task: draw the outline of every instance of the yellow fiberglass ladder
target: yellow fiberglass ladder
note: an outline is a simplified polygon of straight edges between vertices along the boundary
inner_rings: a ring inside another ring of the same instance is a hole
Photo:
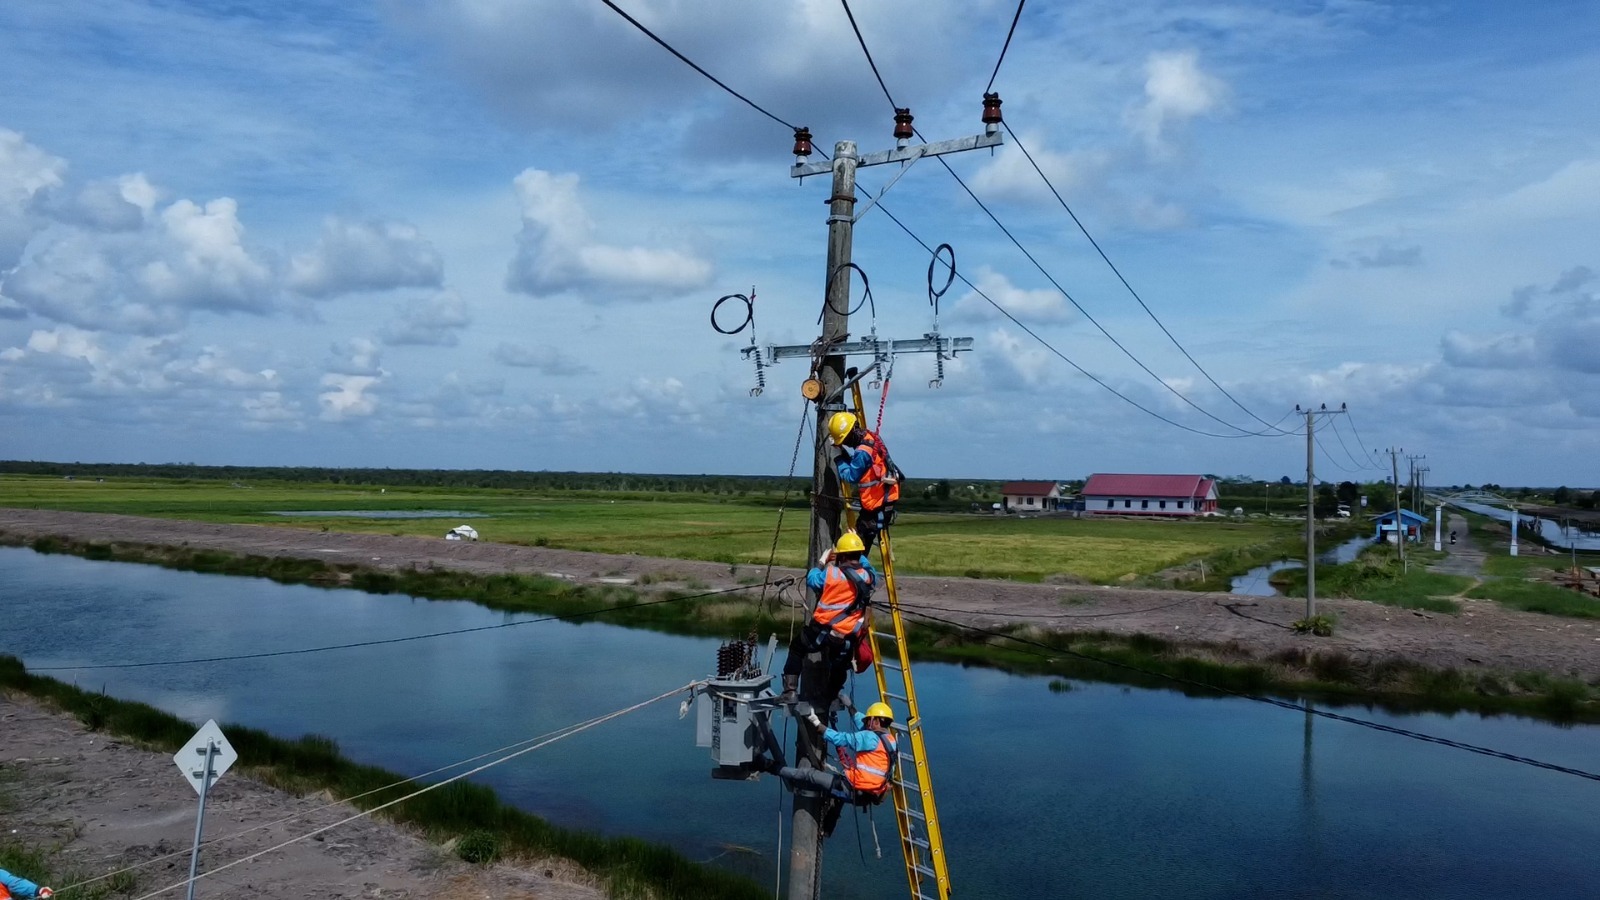
[[[881,617],[868,608],[866,622],[879,693],[885,702],[896,701],[906,709],[905,720],[893,723],[899,754],[891,789],[912,900],[949,900],[951,890],[946,856],[937,814],[917,698],[895,580],[890,532],[886,528],[878,537],[887,594],[888,630],[880,630]],[[851,387],[857,420],[864,422],[859,384]],[[855,510],[847,502],[847,524],[854,528]],[[850,485],[840,484],[847,501],[852,500]]]

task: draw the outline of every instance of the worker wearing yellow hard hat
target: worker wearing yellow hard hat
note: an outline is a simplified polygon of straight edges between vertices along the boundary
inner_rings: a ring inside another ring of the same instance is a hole
[[[831,441],[837,450],[835,469],[841,481],[856,487],[860,510],[855,527],[868,554],[881,530],[892,524],[903,475],[890,456],[886,445],[880,435],[865,428],[854,413],[837,411],[829,420],[828,429]]]
[[[783,672],[783,700],[791,704],[797,700],[804,660],[808,654],[818,654],[827,677],[808,687],[807,701],[831,703],[843,686],[865,628],[865,614],[878,580],[860,535],[845,530],[833,547],[822,554],[807,576],[807,584],[817,597],[807,622],[792,639]]]
[[[821,732],[822,739],[836,751],[838,770],[780,767],[772,771],[792,784],[818,787],[827,791],[835,801],[846,801],[862,805],[877,804],[889,792],[898,762],[898,742],[893,732],[894,714],[888,703],[880,701],[870,705],[864,712],[854,711],[855,731],[841,731],[826,727],[814,711],[807,716],[808,721]],[[824,836],[831,834],[843,804],[833,801],[826,810],[821,824]]]

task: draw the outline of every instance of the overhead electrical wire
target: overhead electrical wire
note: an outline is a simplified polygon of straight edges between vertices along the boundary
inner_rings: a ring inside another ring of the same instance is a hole
[[[1376,469],[1377,467],[1370,461],[1365,461],[1358,459],[1349,449],[1343,438],[1342,434],[1339,430],[1338,424],[1339,416],[1331,417],[1333,420],[1333,431],[1341,446],[1345,453],[1358,468],[1363,469]]]
[[[1322,442],[1321,438],[1314,433],[1313,438],[1317,448],[1328,462],[1340,470],[1347,473],[1356,473],[1358,470],[1345,465],[1333,456]]]
[[[1019,0],[1015,14],[1008,30],[1007,35],[985,90],[985,94],[992,91],[994,82],[997,76],[1015,32],[1023,10],[1026,0]]]
[[[611,0],[601,1],[634,27],[684,63],[728,93],[770,119],[792,130],[796,127],[732,88],[690,59],[637,20]]]
[[[288,656],[400,643],[558,621],[569,621],[615,612],[698,599],[788,583],[790,578],[766,581],[759,585],[748,585],[684,596],[674,596],[647,601],[623,603],[579,612],[551,615],[503,623],[400,637],[305,648],[223,656],[124,663],[28,667],[33,672],[137,668],[248,660]]]
[[[1218,382],[1192,355],[1145,302],[1067,203],[1007,122],[1001,122],[1008,134],[1053,195],[1097,253],[1139,305],[1190,363],[1219,391],[1245,413],[1263,424],[1268,424]]]
[[[962,273],[958,272],[957,277],[973,292],[987,302],[1016,326],[1052,353],[1099,386],[1125,402],[1145,413],[1169,425],[1201,436],[1232,439],[1254,436],[1250,434],[1233,434],[1212,432],[1184,424],[1147,407],[1123,393],[1073,360],[1027,325],[1018,319],[1002,305],[990,297]],[[877,207],[918,244],[931,253],[933,248],[906,225],[888,209],[886,205],[880,202]],[[1295,414],[1291,410],[1279,422]]]
[[[1048,644],[999,630],[970,625],[902,607],[907,614],[957,629],[990,636],[1045,650],[1056,656],[1068,656],[1161,679],[1195,688],[1359,726],[1427,743],[1435,744],[1599,782],[1600,774],[1421,732],[1405,729],[1366,719],[1315,709],[1307,705],[1239,691],[1181,676],[1150,670],[1128,663]]]
[[[1354,422],[1352,415],[1347,412],[1345,417],[1359,446],[1363,451],[1372,461],[1375,469],[1382,470],[1381,462],[1376,455],[1376,451],[1367,449],[1368,445],[1361,436]]]
[[[1223,426],[1240,432],[1242,436],[1281,436],[1291,433],[1269,427],[1263,431],[1253,431],[1234,424],[1206,410],[1153,371],[1113,335],[1071,295],[960,177],[941,155],[935,158],[990,219],[1056,289],[1092,324],[1126,356],[1161,386],[1192,408]],[[841,0],[859,45],[892,108],[898,108],[880,73],[862,33],[850,9],[849,0]],[[918,139],[927,140],[917,131]]]

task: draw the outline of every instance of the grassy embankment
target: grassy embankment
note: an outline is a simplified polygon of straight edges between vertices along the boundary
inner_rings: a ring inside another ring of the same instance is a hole
[[[1600,618],[1600,600],[1556,583],[1557,574],[1566,572],[1573,565],[1573,556],[1563,550],[1551,550],[1524,533],[1519,556],[1509,555],[1510,531],[1506,523],[1473,513],[1465,513],[1470,525],[1469,536],[1485,554],[1482,581],[1465,594],[1470,598],[1492,600],[1520,610],[1576,618]],[[1576,556],[1579,565],[1600,565],[1595,553],[1580,551]]]
[[[1024,625],[987,633],[908,619],[910,651],[917,659],[996,667],[1009,671],[1175,690],[1198,696],[1268,692],[1291,697],[1305,695],[1333,702],[1377,704],[1398,711],[1421,710],[1524,714],[1567,721],[1600,721],[1600,686],[1536,673],[1462,673],[1453,669],[1439,670],[1399,660],[1365,662],[1336,651],[1296,649],[1263,656],[1234,641],[1220,644],[1090,631],[1062,632]],[[387,572],[322,561],[248,556],[170,546],[83,543],[61,538],[40,538],[25,544],[40,552],[63,552],[95,559],[152,564],[207,573],[267,577],[281,582],[335,586],[445,600],[468,600],[499,610],[541,613],[673,633],[721,637],[782,630],[787,624],[746,596],[734,594],[697,598],[683,590],[644,597],[624,587],[585,587],[546,577],[507,574],[484,577],[442,570]],[[646,603],[673,597],[692,597],[681,602]],[[0,543],[26,543],[1,534]]]
[[[779,495],[708,500],[695,494],[575,492],[541,496],[512,491],[444,489],[288,484],[235,488],[214,482],[108,480],[103,482],[11,475],[0,480],[0,505],[112,513],[224,523],[272,525],[344,532],[438,537],[452,525],[470,521],[488,540],[525,545],[747,565],[764,564],[771,554]],[[1210,520],[1170,521],[913,513],[901,514],[895,528],[896,566],[899,573],[1028,581],[1059,579],[1105,584],[1132,583],[1226,589],[1227,577],[1294,551],[1298,526],[1291,522]],[[778,544],[778,562],[798,566],[806,559],[807,526],[802,497],[792,496]],[[410,511],[429,509],[476,513],[483,519],[380,519],[333,516],[281,516],[275,512]],[[1194,581],[1160,575],[1186,566],[1193,568]],[[1203,584],[1197,578],[1201,560],[1209,577]]]
[[[629,838],[610,838],[559,827],[501,802],[490,789],[463,781],[453,783],[376,813],[415,828],[437,843],[466,838],[484,855],[528,859],[559,857],[569,859],[601,878],[613,897],[761,898],[765,889],[746,879],[693,862],[670,848]],[[336,797],[354,797],[357,808],[371,809],[423,786],[385,770],[343,759],[333,741],[316,735],[289,741],[241,725],[228,725],[225,729],[245,771],[272,785],[300,794],[324,790]],[[163,753],[173,753],[192,737],[195,725],[148,705],[91,693],[49,678],[28,674],[19,660],[0,654],[0,690],[19,691],[75,716],[89,728],[132,740]],[[52,847],[22,847],[0,839],[0,867],[27,873],[32,880],[59,884],[95,875],[60,866]],[[98,898],[135,888],[132,877],[123,876],[72,896]],[[0,805],[7,799],[0,781]]]

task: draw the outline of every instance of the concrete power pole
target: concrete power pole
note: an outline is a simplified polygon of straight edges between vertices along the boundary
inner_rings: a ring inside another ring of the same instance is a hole
[[[1407,571],[1405,555],[1405,534],[1403,522],[1401,498],[1398,480],[1398,457],[1403,452],[1403,448],[1391,448],[1387,451],[1391,457],[1393,486],[1395,494],[1395,529],[1398,557],[1402,564],[1402,570],[1403,574]]]
[[[1316,565],[1315,548],[1315,512],[1314,427],[1316,417],[1342,414],[1347,411],[1342,403],[1340,410],[1328,410],[1324,404],[1317,410],[1295,408],[1304,413],[1306,420],[1306,465],[1307,495],[1306,518],[1306,561],[1307,583],[1305,619],[1309,620],[1315,616],[1315,569]]]
[[[985,101],[985,134],[909,147],[910,117],[896,121],[896,149],[859,155],[855,141],[837,141],[831,162],[812,164],[804,159],[812,152],[810,131],[797,128],[792,178],[832,172],[832,190],[829,200],[827,263],[821,338],[822,357],[816,368],[816,396],[806,395],[817,403],[816,442],[812,491],[813,513],[807,559],[812,562],[834,545],[841,531],[842,493],[832,462],[826,427],[833,413],[843,410],[847,354],[915,353],[934,352],[944,359],[957,350],[971,349],[973,340],[928,334],[921,339],[847,343],[850,301],[853,224],[882,197],[886,187],[861,210],[856,209],[856,170],[861,167],[899,162],[902,173],[921,158],[1002,145],[998,101]],[[814,900],[819,896],[822,846],[821,817],[825,798],[821,790],[796,787],[788,871],[788,900]],[[796,742],[796,765],[801,768],[823,768],[823,744],[807,725],[799,727]],[[808,686],[826,682],[825,663],[819,667],[807,659],[801,673],[801,698],[830,702],[832,698],[815,698]],[[772,347],[771,359],[810,356],[814,351],[809,347]]]

